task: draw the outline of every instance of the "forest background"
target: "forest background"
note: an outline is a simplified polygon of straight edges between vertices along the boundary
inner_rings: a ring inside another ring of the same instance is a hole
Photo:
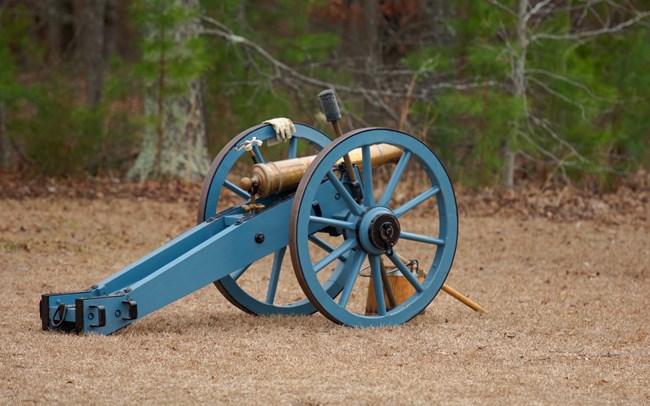
[[[206,173],[211,158],[236,134],[271,117],[286,116],[328,132],[315,94],[327,87],[335,88],[344,111],[344,131],[364,126],[389,126],[409,132],[429,145],[447,166],[453,180],[471,188],[501,185],[573,183],[594,190],[610,190],[636,176],[646,178],[650,162],[650,3],[640,0],[459,0],[309,0],[239,0],[5,0],[0,3],[0,147],[2,172],[27,176],[104,177],[136,179],[161,178],[197,179]]]

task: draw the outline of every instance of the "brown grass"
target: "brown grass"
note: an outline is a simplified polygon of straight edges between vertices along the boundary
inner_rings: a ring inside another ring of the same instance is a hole
[[[289,318],[248,316],[229,304],[211,285],[109,337],[67,335],[41,331],[37,308],[40,294],[88,287],[192,225],[195,210],[186,203],[112,198],[101,200],[46,198],[0,201],[0,282],[3,294],[0,303],[0,403],[237,403],[306,404],[329,403],[580,403],[650,403],[650,360],[648,298],[650,287],[650,224],[636,216],[618,216],[616,223],[587,220],[561,222],[497,213],[489,218],[462,214],[458,254],[448,283],[490,309],[489,315],[478,315],[441,292],[424,315],[401,327],[362,330],[340,327],[320,316]]]

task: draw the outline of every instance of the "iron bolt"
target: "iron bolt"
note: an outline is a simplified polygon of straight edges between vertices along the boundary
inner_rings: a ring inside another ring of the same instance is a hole
[[[265,235],[262,233],[257,233],[255,236],[255,242],[259,244],[263,243],[265,239]]]
[[[388,222],[383,224],[382,225],[380,229],[380,237],[384,240],[389,240],[393,237],[394,233],[394,229],[392,225]]]

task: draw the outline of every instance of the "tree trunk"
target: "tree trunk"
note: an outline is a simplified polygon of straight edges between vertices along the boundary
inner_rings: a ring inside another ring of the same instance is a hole
[[[2,172],[10,172],[12,168],[12,164],[10,148],[11,148],[9,138],[7,131],[5,111],[4,102],[0,97],[0,149],[2,154],[1,161]]]
[[[130,179],[144,179],[160,177],[190,179],[203,177],[209,169],[203,108],[202,86],[200,81],[195,81],[189,87],[187,92],[182,95],[165,97],[162,106],[162,116],[161,121],[162,135],[161,139],[162,143],[159,149],[159,134],[157,125],[148,125],[145,129],[143,141],[138,157],[126,176]],[[144,102],[145,116],[156,116],[159,110],[158,101],[155,97],[146,97]]]
[[[377,85],[375,72],[381,69],[382,63],[382,52],[379,34],[380,5],[374,0],[360,0],[363,16],[362,25],[359,34],[359,47],[355,49],[353,55],[357,55],[361,54],[362,58],[358,67],[360,74],[360,83],[366,89],[377,89]],[[375,122],[384,117],[382,116],[373,114],[374,106],[367,100],[364,102],[364,117],[372,122]]]
[[[364,55],[365,59],[363,63],[366,70],[370,73],[377,69],[377,65],[381,63],[381,46],[379,42],[379,4],[374,0],[362,0],[362,6],[364,18],[363,21],[363,30],[362,34]]]
[[[82,38],[84,59],[86,66],[86,106],[89,108],[95,108],[99,104],[102,94],[104,70],[104,17],[106,5],[106,0],[94,0],[85,2],[83,13],[83,26],[82,31],[84,34]]]
[[[512,80],[513,82],[513,96],[525,106],[527,102],[526,97],[525,67],[529,40],[527,34],[527,25],[526,14],[528,10],[529,0],[519,0],[518,5],[516,34],[518,48],[515,52],[513,64]],[[513,118],[513,127],[512,132],[504,144],[503,152],[504,168],[503,186],[509,189],[514,188],[514,176],[516,168],[516,152],[514,149],[514,140],[518,135],[521,130],[521,117],[517,116]]]
[[[179,178],[187,180],[203,177],[207,173],[210,163],[207,152],[203,97],[203,85],[200,79],[193,80],[186,87],[185,91],[171,94],[166,89],[169,82],[173,80],[166,69],[166,52],[162,51],[160,56],[158,77],[156,81],[157,90],[146,94],[144,100],[144,109],[145,117],[155,118],[147,121],[139,155],[127,175],[128,179],[171,178]],[[157,33],[161,35],[170,35],[180,48],[186,39],[196,35],[200,26],[196,18],[171,33]],[[182,0],[185,7],[198,8],[198,0]]]
[[[62,42],[61,31],[61,15],[60,5],[58,0],[48,0],[45,6],[46,7],[47,35],[47,58],[50,66],[55,66],[60,61],[61,55],[61,46]]]
[[[448,21],[450,18],[450,9],[453,5],[449,2],[445,0],[422,0],[422,8],[427,20],[431,22],[431,27],[425,35],[425,42],[441,46],[447,45],[451,40],[452,36],[448,26]]]
[[[105,17],[105,25],[103,45],[103,56],[105,61],[109,61],[111,57],[117,50],[118,16],[118,8],[115,0],[106,0]]]

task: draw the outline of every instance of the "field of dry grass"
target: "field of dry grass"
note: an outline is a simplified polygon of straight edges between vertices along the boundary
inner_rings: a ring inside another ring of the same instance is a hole
[[[248,404],[411,403],[579,403],[650,403],[650,320],[648,311],[650,284],[650,225],[646,216],[618,216],[615,222],[595,220],[555,221],[539,217],[497,213],[488,217],[461,210],[459,249],[448,283],[490,310],[485,316],[473,312],[441,292],[423,315],[400,327],[361,330],[337,326],[320,315],[293,318],[248,316],[227,302],[211,285],[109,337],[68,335],[42,331],[38,314],[40,293],[85,289],[191,226],[196,214],[188,203],[128,198],[81,199],[40,197],[21,200],[0,199],[0,313],[0,403],[243,403]]]

